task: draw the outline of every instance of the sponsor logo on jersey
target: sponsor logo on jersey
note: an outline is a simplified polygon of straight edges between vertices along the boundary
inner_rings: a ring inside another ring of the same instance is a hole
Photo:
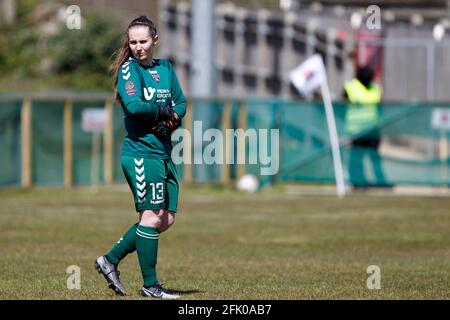
[[[152,78],[158,83],[160,82],[160,77],[157,71],[153,70],[151,70],[149,71]]]
[[[150,100],[152,99],[156,90],[156,89],[151,87],[145,88],[144,86],[143,90],[144,88],[144,93],[145,99],[149,101]]]
[[[133,81],[130,80],[125,83],[125,88],[127,96],[132,96],[136,95],[136,88]]]

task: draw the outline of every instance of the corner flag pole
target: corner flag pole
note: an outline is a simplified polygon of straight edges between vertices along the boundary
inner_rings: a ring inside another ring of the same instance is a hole
[[[337,195],[341,198],[345,196],[345,187],[343,171],[339,145],[337,132],[335,119],[332,105],[326,72],[324,72],[324,81],[320,85],[322,97],[324,103],[330,138],[335,176],[336,178]]]
[[[326,72],[322,56],[319,54],[315,54],[309,58],[293,70],[291,71],[289,76],[291,81],[301,94],[307,95],[320,86],[322,97],[324,103],[330,138],[335,176],[336,177],[337,195],[342,198],[345,194],[345,189],[344,178],[337,132],[328,83]]]

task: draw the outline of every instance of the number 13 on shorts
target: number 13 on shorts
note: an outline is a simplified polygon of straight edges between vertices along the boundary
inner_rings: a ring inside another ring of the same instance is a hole
[[[151,182],[150,184],[149,182],[150,192],[150,197],[151,195],[150,203],[152,204],[156,204],[163,203],[164,201],[164,183],[160,182],[159,183],[155,183]]]
[[[148,159],[141,157],[122,156],[121,160],[124,173],[128,183],[133,193],[136,211],[165,209],[173,212],[177,212],[178,194],[178,183],[175,165],[170,159]]]

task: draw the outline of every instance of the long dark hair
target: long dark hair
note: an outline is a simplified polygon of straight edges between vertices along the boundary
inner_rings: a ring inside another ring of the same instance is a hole
[[[146,26],[149,28],[149,32],[152,38],[157,35],[157,30],[155,24],[146,16],[139,16],[131,21],[122,37],[122,43],[121,48],[116,51],[114,55],[116,56],[115,61],[111,64],[110,69],[111,73],[113,73],[113,86],[115,90],[115,99],[118,100],[118,94],[116,88],[118,78],[118,74],[120,66],[128,60],[132,55],[132,53],[129,47],[129,31],[131,27],[138,26]]]

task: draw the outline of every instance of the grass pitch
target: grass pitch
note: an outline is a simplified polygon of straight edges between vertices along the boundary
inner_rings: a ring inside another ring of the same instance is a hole
[[[161,282],[168,288],[182,292],[185,299],[449,299],[450,292],[450,197],[412,197],[351,195],[342,200],[329,196],[309,196],[287,193],[284,187],[279,186],[254,194],[242,194],[235,191],[210,188],[181,188],[178,221],[170,230],[160,236],[158,274]],[[136,254],[129,255],[120,265],[121,279],[128,292],[127,297],[116,297],[107,286],[105,279],[94,270],[93,263],[96,257],[106,252],[137,219],[128,186],[103,189],[93,193],[86,187],[69,191],[60,189],[39,189],[28,191],[0,190],[0,299],[140,299],[139,292],[142,281]],[[381,272],[381,290],[367,289],[367,268],[372,265],[379,265]],[[67,267],[77,265],[81,271],[81,290],[69,290]]]

